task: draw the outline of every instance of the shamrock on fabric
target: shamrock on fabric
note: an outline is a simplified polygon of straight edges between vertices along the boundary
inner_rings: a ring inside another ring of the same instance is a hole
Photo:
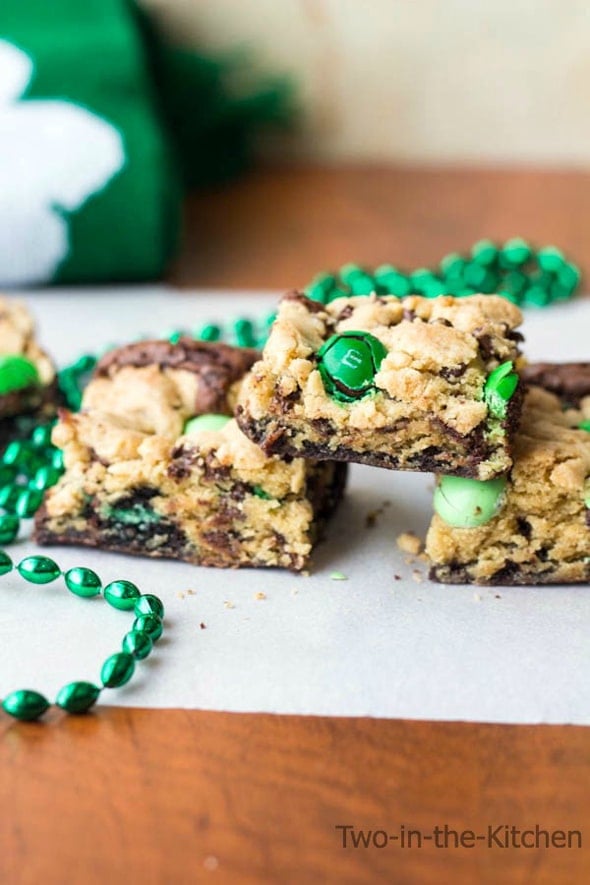
[[[67,214],[79,209],[91,195],[101,190],[124,165],[125,155],[120,132],[103,119],[80,106],[64,100],[22,98],[34,72],[33,62],[27,54],[9,42],[0,39],[0,264],[3,285],[22,285],[50,281],[69,250]]]

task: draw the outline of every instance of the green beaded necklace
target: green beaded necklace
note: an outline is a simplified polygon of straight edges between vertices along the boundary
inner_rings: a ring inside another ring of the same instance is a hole
[[[55,705],[69,713],[85,713],[93,706],[104,688],[116,688],[125,685],[134,674],[136,661],[146,658],[163,631],[164,606],[160,599],[152,594],[142,594],[134,583],[122,579],[113,581],[103,587],[100,577],[93,570],[83,567],[75,567],[62,572],[55,561],[45,556],[29,556],[23,559],[15,566],[11,558],[4,550],[0,550],[0,575],[6,575],[15,569],[23,579],[34,584],[47,584],[63,576],[66,587],[79,598],[90,598],[102,594],[107,603],[118,610],[133,611],[135,618],[130,631],[125,634],[122,643],[122,650],[109,656],[102,665],[100,673],[101,686],[85,681],[73,681],[62,687],[56,696]],[[48,699],[38,691],[30,689],[17,689],[2,700],[2,709],[14,718],[25,721],[38,720],[51,706]]]
[[[560,250],[552,246],[536,250],[521,238],[514,238],[499,246],[488,239],[477,241],[467,257],[453,252],[444,257],[436,269],[420,268],[413,271],[402,271],[390,264],[384,264],[372,271],[355,264],[346,264],[336,273],[318,274],[304,290],[310,298],[327,303],[341,296],[379,294],[402,296],[416,294],[431,298],[444,294],[462,297],[477,293],[497,293],[522,306],[542,306],[571,298],[580,287],[581,275],[577,266],[566,259]],[[164,610],[162,602],[151,594],[141,595],[135,584],[124,580],[114,581],[103,588],[99,577],[90,568],[78,567],[62,572],[54,561],[44,556],[28,556],[16,565],[16,570],[27,581],[38,584],[48,583],[63,575],[67,589],[81,597],[93,597],[102,593],[107,602],[116,608],[135,611],[136,619],[123,640],[122,651],[111,655],[101,667],[101,687],[82,681],[69,683],[58,692],[55,704],[70,713],[84,713],[93,706],[103,688],[114,688],[126,684],[133,674],[136,660],[145,658],[162,633]],[[44,492],[58,481],[64,470],[62,452],[50,443],[54,421],[36,426],[25,439],[11,441],[0,459],[0,532],[0,546],[10,544],[19,536],[20,518],[31,519],[41,504]],[[165,335],[172,344],[185,335],[211,342],[225,340],[240,347],[259,348],[263,346],[276,316],[274,312],[257,322],[245,317],[236,319],[228,331],[219,323],[208,323],[190,333],[179,328]],[[91,354],[85,354],[58,373],[58,386],[70,411],[80,410],[83,388],[99,358]],[[14,690],[0,705],[10,716],[27,721],[38,719],[51,705],[37,690]],[[4,550],[0,550],[0,576],[13,571],[13,562]],[[5,380],[9,388],[15,365],[9,364]]]

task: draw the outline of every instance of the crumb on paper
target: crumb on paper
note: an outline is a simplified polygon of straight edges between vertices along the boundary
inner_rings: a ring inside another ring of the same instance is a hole
[[[398,574],[394,574],[394,580],[398,581],[401,580],[401,576]]]
[[[207,629],[206,628],[206,624],[203,622],[201,622],[200,625],[199,624],[201,630]]]
[[[184,599],[186,594],[180,591],[175,595],[180,599]]]
[[[378,518],[382,515],[385,509],[390,506],[391,502],[387,500],[382,502],[380,506],[374,510],[368,512],[365,519],[365,524],[366,528],[373,528],[377,523]]]
[[[192,589],[189,589],[185,592],[189,595],[196,595],[196,591]]]
[[[257,600],[266,600],[267,598],[266,594],[263,592],[260,592],[260,591],[256,593],[254,598]]]
[[[500,594],[496,593],[493,598],[500,599],[502,598]]]
[[[422,540],[413,532],[410,531],[401,533],[397,538],[397,545],[400,550],[406,553],[416,556],[422,552],[423,546]]]
[[[293,588],[291,591],[291,595],[293,596],[298,595],[299,591],[297,588]]]
[[[412,572],[412,577],[414,581],[418,583],[422,583],[423,579],[423,574],[418,569],[414,569]]]
[[[235,609],[235,603],[234,603],[230,601],[224,601],[224,608],[227,609]]]
[[[337,581],[341,581],[348,580],[348,577],[343,572],[339,571],[335,571],[330,574],[331,581],[332,580]]]
[[[480,593],[474,592],[473,594],[473,598],[475,602],[481,602],[482,598]]]

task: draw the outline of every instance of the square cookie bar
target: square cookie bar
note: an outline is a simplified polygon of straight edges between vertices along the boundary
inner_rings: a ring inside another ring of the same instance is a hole
[[[584,420],[590,417],[590,410],[565,409],[557,396],[539,387],[531,387],[526,394],[521,426],[515,438],[513,467],[507,477],[482,482],[447,476],[439,478],[434,500],[435,512],[427,537],[426,551],[432,563],[431,578],[442,582],[516,585],[590,582],[590,432],[584,428]]]
[[[58,391],[55,367],[49,357],[39,346],[36,340],[33,319],[24,304],[17,300],[0,297],[0,446],[4,446],[12,437],[19,434],[17,419],[24,415],[33,415],[36,420],[53,415],[56,407]]]
[[[140,342],[109,353],[99,364],[84,394],[82,411],[75,414],[63,411],[53,434],[53,442],[64,451],[65,472],[60,481],[48,493],[36,517],[35,537],[39,544],[76,544],[153,557],[168,557],[202,565],[225,567],[283,567],[298,571],[307,567],[312,547],[343,493],[345,478],[343,465],[267,456],[243,435],[231,415],[242,377],[258,356],[256,351],[184,339],[175,344],[163,341]]]
[[[261,360],[255,364],[242,388],[236,413],[241,429],[267,453],[352,461],[388,468],[440,472],[483,479],[499,475],[511,467],[510,442],[520,417],[521,397],[518,373],[520,332],[515,331],[522,318],[519,309],[504,298],[485,295],[459,299],[444,296],[439,298],[380,296],[343,297],[324,305],[295,292],[283,298]]]

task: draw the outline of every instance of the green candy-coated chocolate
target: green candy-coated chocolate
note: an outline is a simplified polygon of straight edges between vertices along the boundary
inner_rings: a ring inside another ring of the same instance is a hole
[[[114,608],[121,610],[129,611],[133,609],[136,601],[140,595],[140,591],[134,583],[123,579],[120,579],[107,584],[104,588],[103,594],[106,601]]]
[[[2,355],[0,358],[0,395],[4,395],[14,391],[26,388],[33,385],[38,385],[40,381],[39,373],[35,365],[28,359],[21,355]]]
[[[91,569],[84,567],[74,567],[64,573],[64,580],[67,587],[71,592],[80,597],[87,598],[93,597],[100,594],[102,583],[98,575]]]
[[[74,681],[63,686],[58,693],[56,700],[56,705],[67,712],[73,714],[81,714],[87,712],[96,702],[100,694],[101,689],[97,686],[89,682],[83,681]]]
[[[585,420],[581,422],[578,426],[578,428],[584,430],[588,432],[590,432],[590,418],[589,420]]]
[[[135,668],[135,662],[133,656],[126,652],[117,652],[106,659],[101,669],[101,680],[104,687],[109,688],[119,687],[127,683],[133,675]]]
[[[161,637],[163,630],[163,623],[161,619],[154,615],[141,615],[133,621],[132,631],[146,632],[154,643]]]
[[[448,524],[457,528],[472,528],[484,525],[492,519],[498,512],[506,486],[506,479],[502,477],[492,480],[484,481],[452,476],[442,476],[434,494],[434,508],[437,514]]]
[[[252,348],[256,346],[256,338],[252,321],[246,318],[239,318],[234,323],[234,333],[237,345],[246,348]]]
[[[486,266],[493,264],[497,257],[498,253],[498,249],[495,243],[488,239],[482,239],[472,246],[471,254],[474,261],[481,265]]]
[[[230,420],[230,416],[212,413],[207,413],[189,419],[185,425],[183,432],[185,434],[192,434],[204,431],[214,431],[221,430]]]
[[[20,520],[13,514],[8,513],[0,516],[0,544],[8,544],[15,540],[18,534],[20,526]]]
[[[125,635],[122,644],[122,649],[129,654],[133,655],[134,658],[140,660],[146,658],[150,653],[153,647],[153,643],[151,637],[147,632],[135,630],[132,630]]]
[[[221,327],[215,324],[206,324],[196,332],[195,337],[201,340],[212,342],[220,340],[221,336]]]
[[[516,266],[521,265],[527,262],[531,256],[531,249],[528,243],[521,238],[517,237],[510,240],[505,243],[502,248],[500,254],[503,263],[509,266]]]
[[[39,718],[46,712],[50,705],[48,700],[40,693],[36,691],[27,689],[15,690],[5,698],[2,703],[2,708],[5,712],[13,717],[22,721],[33,721]]]
[[[486,380],[484,388],[484,398],[492,415],[499,418],[504,418],[506,415],[508,403],[512,397],[519,383],[519,377],[513,370],[513,363],[509,361],[502,364],[492,371]]]
[[[136,601],[134,607],[134,613],[136,617],[143,615],[154,615],[162,619],[164,618],[164,606],[161,600],[153,594],[142,594]]]
[[[333,399],[348,402],[363,397],[373,389],[374,378],[382,361],[387,353],[385,346],[371,334],[361,331],[351,331],[330,337],[318,351],[318,367],[325,389]]]
[[[27,557],[20,561],[16,567],[21,577],[30,582],[36,584],[44,584],[49,583],[57,579],[61,573],[59,566],[53,560],[48,557],[35,555]]]
[[[542,270],[556,273],[559,272],[566,262],[563,253],[557,248],[552,246],[548,246],[537,251],[537,260]]]
[[[11,558],[4,550],[0,550],[0,575],[4,575],[12,571],[13,567],[13,563]]]

